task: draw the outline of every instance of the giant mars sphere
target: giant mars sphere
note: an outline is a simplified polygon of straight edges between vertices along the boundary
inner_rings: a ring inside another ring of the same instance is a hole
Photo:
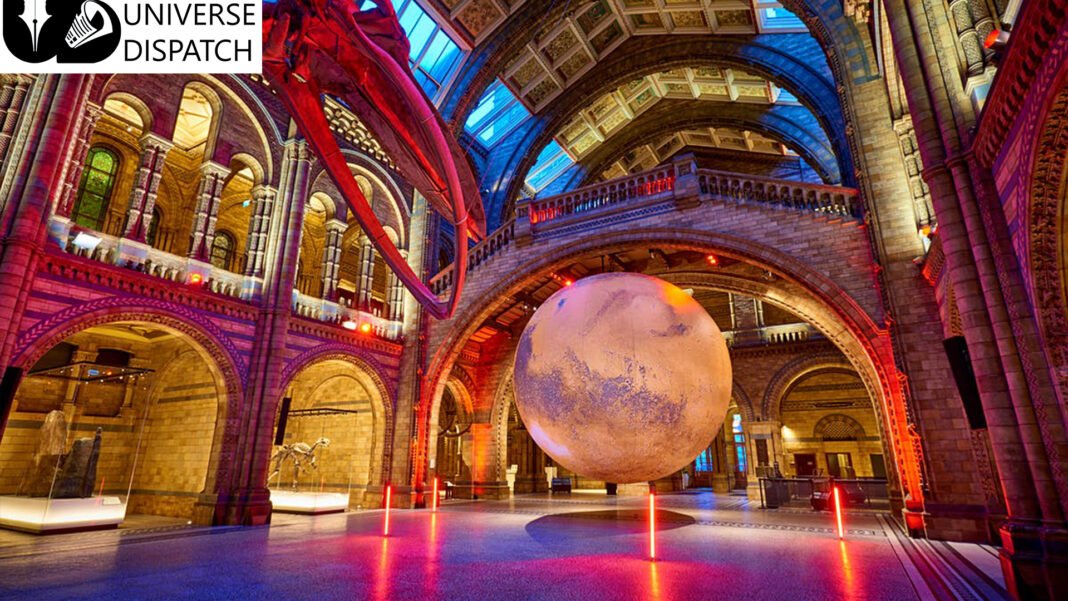
[[[515,361],[514,387],[518,411],[535,442],[560,465],[584,477],[618,483],[646,482],[663,477],[683,468],[708,446],[723,422],[730,399],[732,376],[728,348],[716,323],[690,295],[668,282],[642,274],[612,273],[587,277],[555,293],[540,306],[522,334]]]

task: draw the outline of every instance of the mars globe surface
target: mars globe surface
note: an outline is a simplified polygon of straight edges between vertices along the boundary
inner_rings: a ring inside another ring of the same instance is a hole
[[[617,483],[645,482],[664,477],[684,467],[708,446],[723,423],[730,399],[732,375],[728,349],[718,326],[698,302],[683,290],[658,278],[640,274],[610,273],[584,278],[552,295],[537,310],[523,332],[516,354],[514,384],[517,409],[535,443],[559,464],[583,477]]]

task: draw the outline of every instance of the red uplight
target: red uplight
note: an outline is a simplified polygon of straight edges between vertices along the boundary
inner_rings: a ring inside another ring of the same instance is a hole
[[[390,520],[391,492],[391,485],[386,485],[385,504],[384,527],[383,536],[389,536]]]
[[[1002,30],[994,29],[988,34],[984,40],[984,47],[989,49],[995,46],[998,42],[1002,34]]]
[[[190,275],[190,284],[200,284],[203,280],[203,276],[198,273],[194,273]]]
[[[438,479],[435,477],[433,480],[433,488],[432,501],[431,505],[432,511],[436,511],[438,503]]]
[[[370,323],[365,322],[361,324],[360,323],[359,329],[361,333],[366,334],[370,333],[372,329],[372,327]]]
[[[564,286],[566,287],[570,286],[574,283],[573,280],[569,279],[565,279],[563,283]]]
[[[706,260],[708,264],[714,266],[718,264],[718,258],[714,255],[710,254],[706,256]]]
[[[656,555],[655,521],[655,494],[651,491],[649,494],[649,556],[650,560],[656,560]]]
[[[839,539],[844,539],[844,533],[839,489],[836,485],[833,489],[833,493],[837,526],[837,531]]]

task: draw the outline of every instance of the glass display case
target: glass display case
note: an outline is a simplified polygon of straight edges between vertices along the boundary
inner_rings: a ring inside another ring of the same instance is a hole
[[[354,447],[360,434],[359,411],[327,407],[315,407],[306,409],[283,410],[276,435],[276,444],[270,461],[268,483],[273,509],[282,513],[317,514],[346,511],[350,505],[357,456]]]
[[[18,388],[16,407],[11,416],[0,451],[0,527],[36,533],[116,527],[125,519],[135,471],[141,451],[142,435],[147,415],[147,404],[134,402],[145,395],[152,370],[131,366],[121,358],[106,363],[65,361],[52,367],[38,366],[26,374]]]

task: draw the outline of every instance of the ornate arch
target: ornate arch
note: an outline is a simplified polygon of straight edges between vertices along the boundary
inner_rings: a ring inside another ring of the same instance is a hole
[[[1030,195],[1027,217],[1027,227],[1029,247],[1027,259],[1032,282],[1032,297],[1036,307],[1041,334],[1053,364],[1053,369],[1062,397],[1068,389],[1068,297],[1065,290],[1068,265],[1068,183],[1068,88],[1062,88],[1050,106],[1035,146],[1029,173],[1031,180],[1024,182]]]
[[[109,100],[115,100],[123,103],[129,106],[138,114],[142,121],[142,126],[140,134],[143,135],[153,131],[154,120],[154,116],[151,110],[141,98],[134,94],[127,92],[113,92],[105,97],[103,101],[105,103]]]
[[[240,393],[246,383],[247,372],[243,356],[224,331],[215,324],[188,307],[156,299],[112,296],[77,305],[55,314],[20,333],[12,364],[28,369],[51,348],[63,340],[83,330],[94,326],[123,321],[137,321],[155,323],[179,332],[189,337],[211,355],[212,360],[217,363],[226,381],[228,392]]]
[[[749,396],[741,386],[735,380],[732,384],[732,389],[731,396],[733,403],[737,409],[742,415],[744,420],[748,422],[757,421],[753,404]]]
[[[346,363],[357,369],[357,381],[370,391],[372,411],[377,412],[375,416],[374,440],[371,451],[371,482],[384,485],[392,471],[392,452],[394,437],[394,407],[395,391],[386,379],[382,377],[382,367],[376,360],[357,351],[351,346],[339,343],[333,343],[315,347],[304,352],[289,361],[283,369],[280,390],[286,391],[294,379],[305,369],[317,364],[328,361],[338,361]]]
[[[418,410],[420,433],[416,460],[417,479],[424,473],[430,424],[436,415],[444,385],[443,374],[448,373],[458,356],[463,343],[498,305],[526,283],[533,274],[546,273],[588,254],[613,252],[638,244],[690,250],[731,258],[761,267],[778,276],[775,283],[750,280],[721,282],[727,290],[764,298],[776,305],[787,306],[788,298],[782,287],[788,284],[811,301],[811,307],[791,309],[814,324],[832,339],[848,343],[839,346],[874,398],[878,399],[889,452],[913,506],[921,506],[919,440],[908,426],[903,374],[897,371],[888,332],[875,324],[871,316],[839,285],[800,260],[753,241],[725,234],[691,231],[649,229],[637,231],[621,231],[576,242],[531,259],[516,268],[498,284],[481,296],[481,301],[465,309],[454,318],[452,327],[431,359],[426,388]],[[690,279],[715,278],[713,273]]]
[[[314,347],[303,352],[286,363],[282,373],[282,388],[288,387],[291,381],[299,372],[313,364],[328,360],[341,360],[352,364],[364,371],[370,376],[374,386],[374,391],[380,394],[386,411],[392,417],[392,408],[395,397],[395,390],[391,382],[382,375],[385,371],[380,362],[373,357],[350,345],[339,343],[331,343]]]
[[[119,322],[144,322],[153,323],[177,332],[189,338],[195,351],[221,374],[226,397],[220,405],[205,492],[214,494],[220,485],[231,481],[231,475],[236,463],[236,453],[244,417],[242,404],[244,388],[247,383],[247,369],[240,353],[224,332],[213,323],[188,307],[154,299],[118,297],[112,296],[78,305],[57,313],[20,334],[12,364],[28,370],[52,347],[80,331],[96,326]]]
[[[777,371],[769,382],[764,395],[761,408],[763,419],[771,421],[779,420],[781,404],[786,394],[793,385],[802,378],[815,372],[827,369],[847,369],[852,371],[856,368],[843,356],[832,353],[823,353],[816,355],[804,356],[793,359]]]

